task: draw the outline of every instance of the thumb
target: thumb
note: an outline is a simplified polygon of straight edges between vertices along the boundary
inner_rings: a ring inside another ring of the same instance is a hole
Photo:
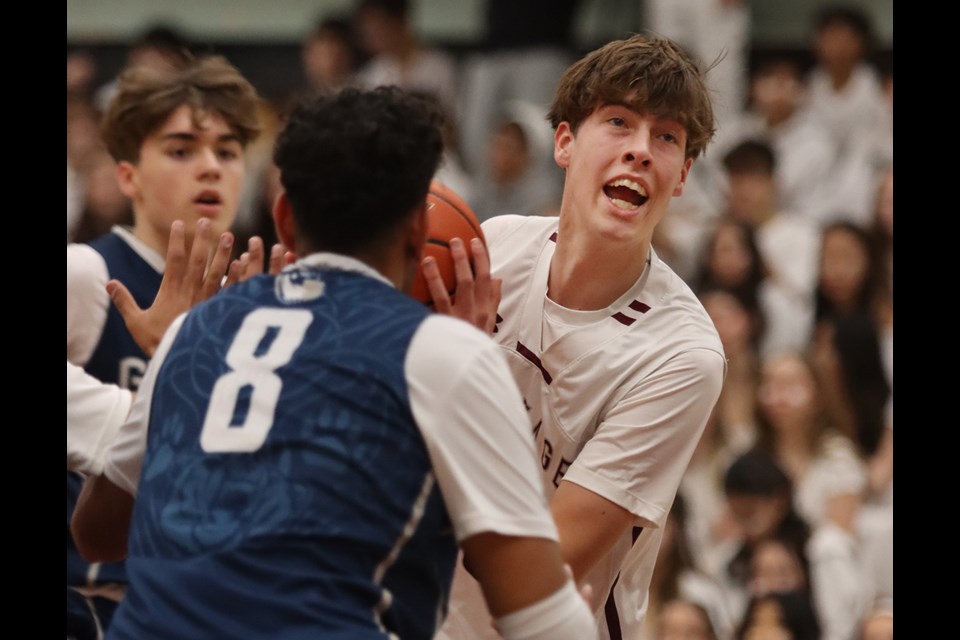
[[[129,321],[131,317],[141,311],[129,290],[122,283],[117,280],[110,280],[106,285],[106,289],[113,303],[123,318],[125,322]]]

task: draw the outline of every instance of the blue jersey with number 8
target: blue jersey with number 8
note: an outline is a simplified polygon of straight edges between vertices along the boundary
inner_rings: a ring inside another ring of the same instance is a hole
[[[260,276],[225,290],[189,312],[159,369],[152,396],[147,445],[131,529],[127,566],[131,585],[112,625],[110,638],[386,638],[430,638],[443,613],[457,550],[444,503],[435,485],[427,449],[412,414],[403,366],[411,339],[429,310],[383,281],[353,271],[295,267],[276,277]]]

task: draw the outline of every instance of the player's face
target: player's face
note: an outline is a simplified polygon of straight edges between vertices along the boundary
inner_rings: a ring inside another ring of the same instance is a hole
[[[655,228],[665,213],[672,197],[682,195],[685,180],[693,161],[685,157],[687,131],[675,120],[639,113],[619,104],[607,104],[599,107],[583,121],[575,134],[565,121],[558,126],[555,136],[555,160],[566,172],[563,215],[572,215],[607,239],[638,239],[649,243]]]
[[[138,164],[121,163],[120,172],[121,187],[132,201],[137,215],[136,232],[139,237],[162,252],[166,246],[170,225],[176,219],[184,220],[189,233],[200,218],[210,218],[215,236],[228,229],[232,224],[236,214],[245,170],[244,149],[222,117],[212,113],[201,119],[198,126],[194,126],[191,108],[184,104],[173,112],[161,126],[143,142]]]

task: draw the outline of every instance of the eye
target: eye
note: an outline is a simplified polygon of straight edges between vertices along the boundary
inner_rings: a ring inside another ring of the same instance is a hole
[[[173,147],[168,150],[168,155],[173,158],[178,159],[183,159],[189,157],[189,149],[185,147]]]
[[[679,137],[672,133],[666,132],[661,135],[661,138],[667,142],[673,144],[679,143]]]
[[[609,123],[616,127],[621,127],[626,125],[626,121],[621,117],[615,116],[607,120]]]
[[[234,160],[239,158],[239,152],[233,149],[221,149],[218,153],[218,157],[223,160]]]

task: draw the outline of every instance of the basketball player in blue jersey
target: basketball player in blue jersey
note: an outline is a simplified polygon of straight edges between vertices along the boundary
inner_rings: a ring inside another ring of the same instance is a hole
[[[111,306],[105,284],[112,279],[122,282],[140,307],[147,307],[156,297],[164,267],[164,256],[173,220],[183,220],[189,243],[198,225],[216,238],[231,225],[237,210],[244,172],[244,149],[258,132],[257,95],[251,84],[222,57],[199,58],[179,69],[162,72],[144,68],[132,68],[121,76],[118,92],[104,115],[102,134],[107,148],[116,161],[120,189],[131,201],[134,214],[133,228],[118,228],[89,244],[67,246],[67,360],[102,382],[136,391],[148,358],[132,338],[119,312]],[[106,627],[126,580],[122,565],[86,564],[72,546],[68,530],[68,625],[74,619],[88,626]],[[67,471],[67,526],[81,482],[80,477]],[[88,620],[91,611],[97,611],[99,620]]]
[[[108,452],[103,474],[87,481],[72,523],[79,548],[89,559],[126,559],[130,583],[107,638],[254,638],[430,639],[445,615],[458,544],[476,573],[498,629],[506,638],[595,639],[592,616],[563,565],[557,534],[539,479],[522,400],[498,347],[468,322],[433,313],[404,292],[413,281],[426,237],[426,196],[442,152],[440,120],[419,97],[386,87],[368,91],[353,89],[304,101],[292,111],[274,149],[284,191],[273,209],[278,236],[300,259],[277,275],[261,275],[224,290],[176,320],[151,361],[126,424]]]
[[[594,586],[596,624],[602,639],[641,638],[650,582],[666,516],[722,386],[726,360],[714,324],[692,291],[656,253],[651,241],[673,198],[682,195],[690,169],[714,133],[714,116],[702,66],[671,40],[639,35],[608,43],[574,63],[561,78],[548,116],[555,130],[554,160],[566,173],[559,217],[500,215],[484,221],[483,229],[489,248],[491,273],[477,269],[478,285],[492,277],[501,282],[494,338],[500,345],[525,400],[540,469],[560,535],[564,556],[578,580]],[[462,569],[454,581],[450,612],[442,637],[459,640],[490,637],[492,629],[475,581]],[[433,265],[428,262],[423,269],[439,312],[453,312]],[[462,244],[454,253],[460,279],[473,279]],[[482,316],[476,326],[487,326]]]

